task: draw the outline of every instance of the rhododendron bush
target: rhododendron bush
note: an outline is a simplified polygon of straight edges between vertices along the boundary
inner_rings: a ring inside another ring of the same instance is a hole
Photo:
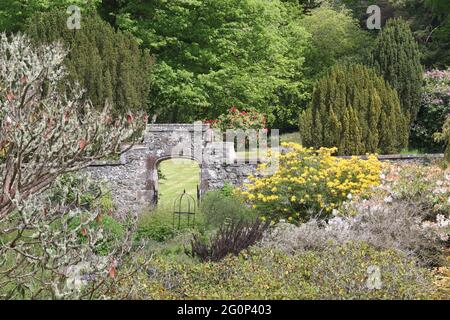
[[[76,85],[62,92],[62,83],[65,79],[65,72],[62,63],[67,53],[58,43],[34,48],[27,37],[23,35],[8,37],[4,33],[0,37],[0,250],[0,298],[88,298],[103,297],[126,272],[125,261],[129,267],[134,255],[129,254],[131,246],[132,222],[123,234],[121,240],[108,246],[108,253],[100,255],[98,245],[104,243],[103,227],[95,227],[93,222],[101,220],[101,212],[95,207],[87,209],[78,201],[88,190],[83,186],[71,191],[77,196],[69,196],[67,187],[56,179],[64,173],[78,170],[88,165],[93,161],[121,151],[122,141],[133,142],[146,125],[146,115],[128,114],[114,120],[110,115],[108,106],[101,112],[95,111],[89,101],[83,98],[84,91]],[[60,186],[58,200],[51,196],[51,189]]]
[[[366,161],[355,157],[349,159],[339,158],[332,156],[336,149],[322,148],[318,151],[311,148],[306,148],[294,143],[283,143],[282,145],[287,151],[281,154],[273,155],[272,160],[276,159],[279,163],[279,168],[275,174],[262,177],[250,177],[251,183],[245,184],[243,189],[239,192],[244,198],[266,218],[276,221],[280,219],[286,219],[290,221],[304,221],[315,216],[326,217],[345,200],[361,193],[380,183],[380,176],[381,164],[374,155],[370,155]],[[259,169],[264,170],[268,164],[260,164]]]
[[[217,119],[213,120],[206,120],[205,123],[210,124],[212,128],[220,129],[224,132],[228,129],[253,129],[257,130],[266,128],[266,117],[262,114],[252,109],[245,111],[241,111],[234,106],[229,109],[227,113],[220,115]]]

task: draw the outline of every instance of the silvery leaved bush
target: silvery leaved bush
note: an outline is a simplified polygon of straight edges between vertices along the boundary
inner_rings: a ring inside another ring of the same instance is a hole
[[[2,33],[0,40],[0,111],[2,121],[0,125],[0,170],[2,177],[0,184],[0,219],[9,214],[22,201],[44,189],[62,173],[83,168],[93,161],[120,151],[121,142],[132,140],[145,125],[146,116],[128,114],[115,119],[110,116],[110,108],[107,103],[103,111],[95,110],[89,100],[84,100],[84,91],[76,84],[63,92],[60,83],[65,80],[66,72],[62,64],[67,52],[59,43],[34,48],[27,37],[23,35],[8,37]]]
[[[440,229],[433,224],[431,227],[423,222],[423,212],[418,208],[405,202],[396,202],[387,204],[369,205],[362,203],[350,203],[351,209],[356,212],[354,216],[335,216],[327,221],[319,220],[311,220],[298,226],[290,224],[280,224],[273,230],[266,235],[262,242],[262,247],[276,247],[288,253],[302,252],[310,250],[321,251],[331,246],[338,246],[350,242],[363,242],[379,249],[393,249],[399,251],[416,260],[422,265],[436,265],[440,260],[443,246],[446,239],[442,239]]]
[[[120,239],[111,240],[105,252],[98,249],[108,236],[101,221],[103,213],[99,207],[93,206],[87,209],[79,204],[80,197],[87,192],[86,185],[81,184],[68,193],[60,178],[62,174],[79,170],[96,160],[120,152],[122,142],[133,143],[146,125],[146,116],[142,114],[127,114],[119,118],[112,118],[108,102],[103,111],[96,111],[84,96],[84,90],[76,84],[63,91],[66,72],[62,64],[67,52],[59,43],[34,47],[26,36],[20,34],[12,36],[0,34],[0,265],[0,298],[107,298],[113,295],[126,297],[128,292],[122,292],[118,283],[137,270],[143,262],[137,263],[132,238],[135,222],[124,220],[124,231]],[[62,191],[56,199],[50,191],[57,187]],[[128,291],[132,290],[132,286],[127,286]]]

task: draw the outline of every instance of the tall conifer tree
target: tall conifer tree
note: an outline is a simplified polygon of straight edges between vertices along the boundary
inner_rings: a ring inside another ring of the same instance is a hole
[[[392,153],[398,152],[407,145],[408,137],[408,117],[402,113],[397,92],[392,88],[372,69],[356,64],[357,65],[336,66],[325,76],[316,82],[311,103],[305,111],[300,115],[300,131],[304,145],[315,147],[338,147],[339,155],[352,155],[363,154],[367,152]]]
[[[70,30],[67,26],[67,16],[64,11],[54,11],[56,12],[40,13],[35,15],[29,22],[27,32],[37,43],[48,43],[56,41],[61,41],[70,50],[65,62],[69,75],[69,81],[78,81],[86,90],[86,96],[92,100],[95,107],[102,108],[107,100],[112,104],[115,113],[122,113],[127,110],[146,110],[148,105],[148,97],[150,89],[151,70],[153,63],[153,59],[148,51],[141,50],[133,36],[127,32],[117,31],[95,14],[83,14],[81,22],[81,29]]]
[[[399,95],[403,112],[408,115],[410,125],[415,120],[420,106],[422,92],[423,70],[421,63],[421,54],[417,43],[407,22],[401,19],[390,19],[379,35],[376,44],[371,53],[369,61],[369,65],[378,71],[390,85],[396,89]]]

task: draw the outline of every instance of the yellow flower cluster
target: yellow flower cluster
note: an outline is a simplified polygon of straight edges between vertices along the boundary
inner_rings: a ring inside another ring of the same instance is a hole
[[[323,148],[316,150],[293,143],[285,143],[281,145],[291,151],[284,154],[274,154],[278,161],[279,167],[276,173],[270,176],[260,177],[250,177],[251,182],[238,191],[248,203],[258,210],[267,218],[274,220],[285,219],[290,221],[307,219],[312,215],[316,216],[329,214],[332,210],[337,208],[343,201],[361,193],[380,183],[381,164],[374,155],[368,155],[366,161],[357,157],[347,158],[339,158],[331,155],[336,152],[337,148]],[[263,163],[258,169],[264,169],[265,165]]]

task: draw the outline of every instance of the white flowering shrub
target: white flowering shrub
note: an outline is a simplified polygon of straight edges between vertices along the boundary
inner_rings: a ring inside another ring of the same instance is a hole
[[[19,298],[36,299],[83,299],[121,297],[126,297],[133,287],[128,284],[126,292],[122,292],[121,281],[126,280],[135,272],[146,265],[146,261],[138,261],[140,250],[144,244],[132,244],[136,223],[134,215],[123,222],[120,237],[114,237],[106,222],[106,215],[99,204],[101,198],[94,199],[88,209],[78,200],[91,191],[92,183],[86,175],[82,183],[68,188],[66,179],[57,179],[49,190],[38,196],[31,197],[24,201],[0,223],[0,298],[15,299]],[[102,250],[106,241],[108,241],[108,251]]]
[[[1,33],[0,38],[0,275],[0,298],[51,298],[58,299],[127,297],[134,287],[128,284],[125,292],[119,284],[144,265],[145,261],[137,261],[139,248],[134,247],[132,237],[136,221],[126,221],[120,239],[108,242],[107,251],[99,254],[99,243],[105,244],[105,227],[101,222],[102,214],[100,206],[82,207],[78,200],[88,191],[83,183],[70,190],[70,195],[62,180],[57,180],[63,173],[75,171],[87,166],[93,161],[120,152],[123,141],[132,143],[146,125],[146,115],[127,114],[120,118],[113,119],[109,113],[108,103],[102,113],[93,109],[91,103],[83,98],[84,91],[75,84],[70,90],[61,88],[66,74],[62,64],[67,52],[58,43],[34,48],[27,37],[21,34],[8,37]],[[48,189],[56,187],[60,190],[56,199]]]
[[[262,247],[276,247],[288,253],[293,253],[298,251],[319,250],[351,242],[365,242],[376,248],[383,249],[394,249],[402,252],[418,261],[423,265],[437,265],[441,259],[445,241],[436,230],[427,226],[423,222],[423,214],[420,209],[403,202],[397,202],[388,204],[368,206],[360,203],[352,205],[355,214],[351,216],[336,216],[328,221],[312,220],[298,226],[287,224],[279,224],[272,232],[267,234],[262,243]]]

